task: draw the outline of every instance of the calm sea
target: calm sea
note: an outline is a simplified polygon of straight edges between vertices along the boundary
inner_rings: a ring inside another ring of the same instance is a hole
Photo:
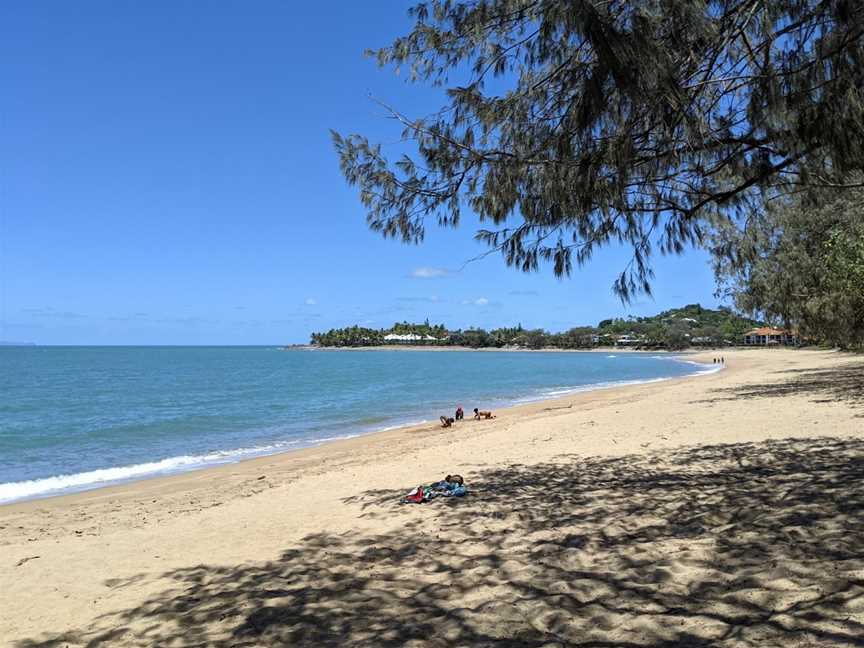
[[[120,481],[198,468],[298,448],[409,423],[433,420],[461,404],[465,409],[497,407],[602,386],[675,377],[713,369],[666,356],[632,353],[411,352],[341,352],[250,347],[0,347],[0,503],[102,486]]]

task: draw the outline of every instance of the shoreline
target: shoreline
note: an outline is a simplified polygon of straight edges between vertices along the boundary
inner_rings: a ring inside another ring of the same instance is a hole
[[[438,420],[423,420],[413,423],[396,423],[368,431],[333,430],[333,435],[320,440],[298,441],[298,446],[257,452],[255,447],[213,451],[211,455],[225,454],[225,460],[214,459],[207,461],[208,455],[179,455],[142,463],[98,469],[81,473],[60,474],[44,478],[0,484],[0,493],[3,486],[16,486],[100,473],[108,473],[152,466],[179,459],[201,460],[187,467],[179,466],[162,470],[158,469],[136,476],[110,478],[77,487],[73,485],[12,499],[0,500],[0,512],[5,507],[62,498],[95,494],[108,489],[134,488],[136,484],[153,480],[171,480],[192,473],[206,472],[220,468],[242,465],[250,462],[327,447],[331,444],[389,433],[399,434],[442,429]],[[580,394],[590,394],[594,392],[702,377],[722,371],[726,366],[715,366],[692,360],[684,355],[699,355],[670,353],[669,359],[689,364],[696,365],[698,369],[687,375],[650,378],[642,380],[601,382],[582,385],[555,395],[542,395],[535,398],[513,397],[500,402],[493,402],[488,405],[498,413],[508,413],[521,407],[555,402]],[[337,350],[379,350],[370,347],[359,349],[332,349]],[[581,350],[562,350],[562,352],[581,352]],[[400,350],[423,350],[419,347]],[[231,453],[236,453],[237,458],[230,458]],[[463,350],[458,347],[446,350]],[[503,349],[487,349],[492,352]],[[628,348],[627,353],[636,351]],[[503,351],[519,351],[513,349]],[[532,350],[543,352],[547,350]]]
[[[443,429],[435,424],[391,430],[228,465],[0,507],[0,636],[11,646],[84,646],[375,645],[505,645],[516,637],[540,646],[553,635],[570,644],[598,643],[630,645],[713,644],[724,636],[753,645],[821,645],[826,636],[853,644],[864,618],[858,541],[864,534],[859,482],[864,454],[862,357],[838,352],[748,350],[726,354],[727,370],[705,375],[584,392],[498,411],[498,418]],[[469,494],[465,499],[401,506],[397,502],[410,488],[456,473],[464,476]]]
[[[674,355],[701,354],[714,352],[731,351],[737,347],[721,347],[689,348],[680,350],[656,349],[646,349],[631,347],[603,346],[569,349],[549,347],[535,349],[516,347],[473,347],[454,345],[450,346],[393,344],[391,345],[356,346],[330,346],[296,345],[278,348],[282,351],[341,351],[350,352],[383,351],[422,351],[443,352],[460,351],[483,352],[528,353],[609,353],[613,352],[632,353],[658,353]]]

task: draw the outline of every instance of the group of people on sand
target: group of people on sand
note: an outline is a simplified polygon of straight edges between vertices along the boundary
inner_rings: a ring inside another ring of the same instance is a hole
[[[462,406],[458,405],[456,409],[454,417],[443,416],[439,417],[443,428],[451,427],[456,421],[464,420],[464,412]],[[479,410],[479,408],[473,408],[474,420],[491,419],[495,418],[495,415],[490,411]]]
[[[713,363],[716,364],[720,364],[725,365],[725,357],[720,356],[722,357],[717,358],[713,358]]]

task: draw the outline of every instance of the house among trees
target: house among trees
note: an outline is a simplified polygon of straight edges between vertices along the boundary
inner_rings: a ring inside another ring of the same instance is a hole
[[[422,336],[414,333],[400,334],[390,333],[392,334],[385,335],[383,339],[385,343],[407,344],[428,343],[430,342],[435,343],[442,341],[437,338],[429,335]]]
[[[796,345],[798,342],[798,336],[789,330],[766,327],[751,329],[743,335],[744,346],[762,346],[785,345]]]

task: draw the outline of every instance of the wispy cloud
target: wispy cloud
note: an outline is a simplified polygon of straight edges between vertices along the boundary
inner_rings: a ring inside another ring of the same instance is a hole
[[[461,301],[462,305],[486,306],[490,304],[490,300],[485,297],[481,297],[474,299],[468,299]]]
[[[145,320],[149,318],[149,313],[137,312],[128,315],[112,316],[106,318],[110,321],[114,321],[125,322]]]
[[[396,297],[396,301],[410,303],[429,303],[427,302],[437,303],[441,301],[441,299],[437,295],[433,295],[428,297],[408,296],[402,297]]]
[[[318,302],[316,298],[311,297],[307,297],[304,302],[305,305],[309,306],[313,306],[318,304]]]
[[[212,320],[197,316],[188,316],[184,317],[178,317],[166,318],[155,320],[160,323],[175,324],[185,326],[197,326],[208,323],[218,323],[219,320]]]
[[[39,307],[35,308],[28,308],[22,309],[22,312],[33,317],[45,318],[68,319],[76,319],[88,317],[82,314],[68,311],[59,311],[51,307]]]
[[[443,277],[448,275],[449,271],[443,268],[429,267],[420,267],[413,270],[410,274],[410,278],[423,279],[430,279]]]

